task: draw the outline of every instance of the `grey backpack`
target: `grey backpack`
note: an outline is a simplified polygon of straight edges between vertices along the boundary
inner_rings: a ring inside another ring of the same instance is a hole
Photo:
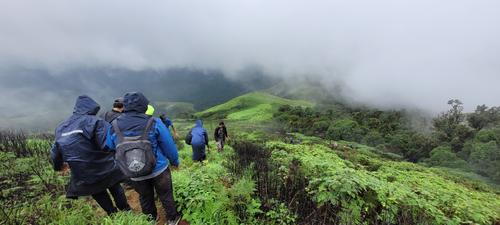
[[[132,178],[144,176],[151,174],[156,166],[156,158],[152,148],[152,145],[148,138],[148,133],[155,119],[151,117],[148,121],[144,131],[140,136],[125,137],[119,128],[116,119],[112,123],[113,128],[118,139],[118,143],[116,149],[115,159],[120,169],[126,177]]]

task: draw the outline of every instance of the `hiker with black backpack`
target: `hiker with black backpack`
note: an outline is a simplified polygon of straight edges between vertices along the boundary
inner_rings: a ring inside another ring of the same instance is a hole
[[[185,139],[186,144],[191,145],[192,147],[193,154],[192,155],[192,160],[194,161],[201,162],[205,160],[206,156],[205,145],[209,151],[209,142],[207,132],[203,126],[203,124],[201,120],[197,120],[194,127],[190,130]]]
[[[160,119],[149,116],[145,114],[149,102],[143,94],[139,92],[125,93],[124,100],[125,109],[121,116],[116,119],[112,122],[112,128],[108,130],[107,146],[111,149],[117,150],[115,155],[117,163],[124,174],[132,180],[132,184],[140,196],[140,204],[143,213],[150,216],[152,220],[157,220],[157,209],[155,205],[154,191],[158,194],[161,203],[166,213],[168,224],[177,224],[180,219],[173,196],[173,191],[170,166],[179,166],[178,151],[169,131]]]
[[[53,166],[56,171],[60,171],[64,169],[66,162],[71,171],[71,177],[67,189],[66,197],[71,198],[76,198],[80,196],[87,196],[91,195],[97,202],[109,215],[120,210],[130,210],[126,197],[120,183],[125,177],[116,164],[114,158],[114,154],[106,149],[106,131],[111,125],[96,115],[101,107],[90,97],[84,95],[78,97],[74,108],[73,115],[58,126],[55,132],[55,142],[51,150],[51,158]],[[108,193],[108,189],[115,200],[116,208]]]
[[[226,127],[223,121],[221,121],[220,123],[219,121],[219,125],[215,130],[214,135],[214,139],[215,139],[218,151],[222,151],[224,147],[225,141],[229,138],[228,135]]]

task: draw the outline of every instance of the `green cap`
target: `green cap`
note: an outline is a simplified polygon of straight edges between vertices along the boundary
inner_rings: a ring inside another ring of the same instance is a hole
[[[155,110],[153,106],[148,104],[147,110],[146,110],[145,114],[151,116],[153,115]]]

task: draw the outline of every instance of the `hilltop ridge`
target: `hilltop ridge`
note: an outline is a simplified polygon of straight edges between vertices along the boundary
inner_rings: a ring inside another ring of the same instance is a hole
[[[210,108],[195,114],[196,117],[210,119],[225,119],[236,120],[259,121],[263,121],[272,119],[274,113],[277,112],[280,106],[288,105],[295,106],[311,107],[315,105],[314,103],[303,100],[293,100],[280,97],[261,91],[257,91],[248,93],[232,99],[222,104]]]

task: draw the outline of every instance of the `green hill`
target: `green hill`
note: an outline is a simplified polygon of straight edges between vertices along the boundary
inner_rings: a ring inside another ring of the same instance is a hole
[[[271,119],[280,106],[286,105],[310,107],[314,106],[314,104],[310,102],[301,100],[292,100],[276,96],[263,92],[253,92],[235,98],[225,103],[213,107],[201,112],[195,114],[195,116],[202,118],[217,119],[243,120],[252,121],[263,121]]]

